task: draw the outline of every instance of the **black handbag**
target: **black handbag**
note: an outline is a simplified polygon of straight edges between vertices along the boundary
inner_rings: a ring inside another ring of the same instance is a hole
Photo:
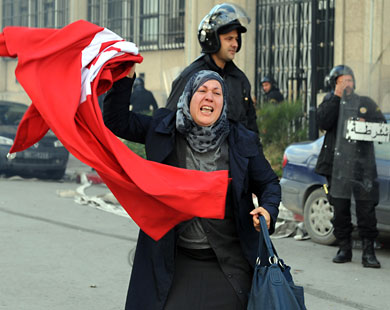
[[[259,237],[259,244],[256,264],[254,272],[247,310],[305,310],[304,297],[304,292],[303,287],[294,284],[290,271],[290,267],[285,264],[278,256],[269,236],[266,222],[263,216],[259,216],[261,229]],[[267,252],[268,258],[268,262],[261,262],[263,248]]]

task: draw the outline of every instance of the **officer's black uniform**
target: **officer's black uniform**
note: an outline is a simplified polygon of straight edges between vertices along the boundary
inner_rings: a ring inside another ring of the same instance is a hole
[[[359,168],[356,160],[353,168],[350,173],[354,173],[353,169],[363,169],[359,172],[369,174],[373,184],[372,189],[366,192],[356,185],[349,185],[350,192],[353,193],[356,201],[356,212],[359,235],[362,239],[371,242],[378,236],[377,223],[375,211],[375,207],[378,203],[379,197],[378,183],[375,179],[377,177],[373,143],[366,141],[357,141],[357,143],[351,144],[354,149],[349,150],[344,148],[344,153],[348,155],[348,150],[352,156],[359,154],[366,157],[365,164]],[[327,94],[317,111],[317,121],[319,128],[326,131],[324,142],[315,169],[316,173],[327,177],[329,187],[332,188],[332,175],[336,142],[340,103],[341,98],[332,93]],[[350,261],[352,255],[350,238],[353,228],[351,221],[351,199],[337,198],[330,196],[329,199],[334,208],[334,216],[332,220],[334,230],[334,234],[341,246],[341,250],[347,250],[347,261],[343,255],[342,261],[338,261],[337,255],[333,262],[343,262]],[[351,94],[348,100],[359,102],[359,106],[356,107],[357,111],[357,117],[361,117],[370,122],[386,122],[385,118],[373,100],[367,97],[360,97],[355,94]]]
[[[173,81],[171,92],[168,98],[166,106],[169,109],[175,111],[177,107],[178,100],[182,93],[188,80],[197,72],[203,70],[211,70],[217,72],[224,80],[228,90],[227,104],[228,108],[227,115],[230,120],[243,124],[246,128],[259,134],[256,119],[256,111],[251,96],[251,87],[249,81],[244,73],[231,61],[225,62],[223,70],[213,60],[212,55],[217,54],[221,47],[220,35],[236,30],[238,35],[237,40],[238,46],[236,52],[239,52],[241,45],[241,33],[245,33],[247,30],[241,23],[245,21],[249,23],[250,20],[246,13],[236,5],[228,3],[223,3],[215,6],[202,20],[198,28],[198,40],[202,50],[202,54],[193,62]]]
[[[134,84],[133,91],[131,95],[130,104],[132,111],[142,113],[146,113],[150,112],[151,107],[153,111],[157,110],[158,106],[152,92],[146,89],[145,89],[143,80],[139,78],[137,78]]]
[[[271,90],[267,93],[264,94],[264,97],[266,102],[275,103],[279,103],[283,101],[284,100],[283,96],[280,91],[279,88],[272,86]]]
[[[260,84],[263,91],[263,97],[265,102],[270,103],[279,103],[283,101],[284,99],[282,94],[281,93],[275,80],[272,76],[266,75],[261,79]],[[268,92],[265,92],[263,85],[263,84],[267,82],[272,86]]]

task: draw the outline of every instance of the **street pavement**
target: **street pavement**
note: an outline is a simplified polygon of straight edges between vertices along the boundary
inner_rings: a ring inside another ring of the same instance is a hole
[[[43,181],[32,179],[13,178],[0,180],[0,310],[115,310],[124,309],[125,302],[131,270],[131,264],[138,233],[138,228],[130,218],[101,210],[89,204],[82,204],[75,202],[82,184],[76,182],[78,174],[93,173],[90,168],[71,158],[69,168],[64,182]],[[109,192],[105,184],[95,184],[83,190],[85,194],[92,197],[101,196]]]
[[[112,198],[107,187],[98,180],[97,173],[71,156],[63,182],[44,181],[18,178],[0,179],[0,310],[123,310],[125,302],[138,230],[135,224]],[[354,249],[353,262],[346,264],[333,264],[331,260],[338,248],[316,244],[309,240],[297,241],[292,238],[280,238],[273,241],[279,254],[290,267],[296,284],[304,286],[307,309],[322,310],[378,310],[389,309],[390,247],[390,239],[386,239],[387,246],[377,251],[377,255],[382,264],[382,269],[370,269],[361,267],[361,250]],[[86,174],[93,183],[85,183]]]
[[[390,276],[390,240],[388,236],[382,240],[386,243],[383,248],[376,250],[377,256],[382,265],[382,269],[364,268],[361,263],[361,257],[362,253],[361,249],[354,248],[352,262],[343,264],[336,264],[331,261],[338,249],[336,246],[326,246],[317,244],[310,240],[300,241],[296,241],[292,238],[274,239],[273,242],[277,250],[279,255],[287,264],[291,266],[291,272],[296,284],[304,287],[306,305],[308,310],[381,310],[390,309],[390,286],[389,282]]]

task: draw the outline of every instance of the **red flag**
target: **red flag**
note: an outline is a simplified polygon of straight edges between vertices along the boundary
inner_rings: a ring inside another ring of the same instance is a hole
[[[228,171],[205,172],[181,169],[146,160],[136,155],[110,131],[104,125],[97,97],[109,89],[115,81],[125,76],[133,64],[143,62],[134,43],[127,42],[109,30],[84,21],[77,21],[61,29],[50,29],[19,27],[6,27],[0,35],[0,56],[17,57],[16,77],[33,102],[25,114],[18,128],[18,132],[10,153],[24,150],[40,140],[50,128],[67,149],[78,159],[95,169],[127,212],[142,230],[156,240],[160,239],[165,233],[179,223],[195,216],[220,219],[224,217],[225,203],[228,181]]]

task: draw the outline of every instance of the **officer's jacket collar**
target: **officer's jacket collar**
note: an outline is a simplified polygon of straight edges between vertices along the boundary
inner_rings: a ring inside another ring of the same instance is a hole
[[[205,61],[210,68],[212,70],[216,72],[222,76],[222,77],[226,74],[228,73],[229,74],[236,70],[236,66],[233,61],[230,61],[226,63],[224,68],[222,69],[218,66],[217,66],[212,57],[211,54],[203,54],[201,57],[203,56]]]

